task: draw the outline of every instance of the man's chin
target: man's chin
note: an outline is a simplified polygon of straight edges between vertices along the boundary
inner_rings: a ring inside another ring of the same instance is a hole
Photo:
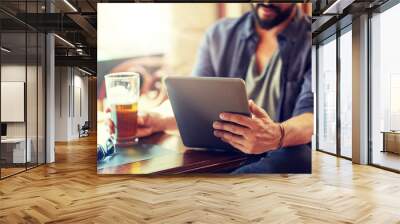
[[[294,6],[280,13],[276,14],[270,10],[266,10],[262,11],[255,9],[254,8],[252,13],[255,18],[261,27],[265,29],[271,29],[280,24],[290,17],[290,14],[293,12]],[[268,11],[272,15],[267,16],[263,14],[267,12]]]
[[[268,26],[272,24],[276,24],[275,20],[270,18],[268,19],[260,19],[260,23],[263,25]]]
[[[262,13],[253,13],[253,17],[256,17],[257,22],[260,26],[262,28],[267,29],[271,29],[276,26],[280,24],[280,23],[284,21],[279,21],[276,14],[272,15],[267,17],[263,15],[259,15]]]
[[[259,24],[262,28],[267,29],[271,29],[280,24],[281,23],[274,20],[260,20]]]

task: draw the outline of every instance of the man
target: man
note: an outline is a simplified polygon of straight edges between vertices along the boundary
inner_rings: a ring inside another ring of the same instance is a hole
[[[310,18],[304,15],[295,3],[252,3],[252,11],[237,19],[229,19],[218,22],[207,32],[199,50],[198,59],[193,72],[195,76],[239,77],[245,79],[247,92],[250,99],[249,106],[252,116],[248,117],[236,114],[224,113],[220,115],[222,122],[213,122],[214,135],[245,153],[252,154],[261,154],[260,160],[240,168],[234,173],[311,173],[311,151],[309,145],[313,131],[313,95],[311,91],[311,45]],[[161,113],[153,112],[139,118],[138,122],[141,126],[138,132],[138,136],[146,136],[152,133],[176,128],[176,120],[172,117]]]

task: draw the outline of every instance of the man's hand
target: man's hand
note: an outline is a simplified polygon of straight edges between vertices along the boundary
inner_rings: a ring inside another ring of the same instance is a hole
[[[138,121],[138,126],[137,130],[136,137],[144,137],[149,136],[157,132],[160,132],[165,130],[166,129],[164,120],[159,113],[155,112],[151,112],[143,115],[139,115],[138,118],[137,123]],[[111,134],[112,136],[115,132],[115,125],[112,119],[108,118],[105,122],[108,128],[110,136]],[[106,112],[108,115],[111,111],[112,110],[108,108],[107,110],[106,108]]]
[[[263,109],[257,106],[251,99],[249,102],[249,107],[252,114],[252,117],[230,113],[221,113],[220,117],[222,121],[217,121],[213,123],[214,130],[214,135],[220,138],[225,142],[226,142],[245,153],[250,154],[258,154],[277,149],[279,146],[282,136],[280,124],[274,122]]]

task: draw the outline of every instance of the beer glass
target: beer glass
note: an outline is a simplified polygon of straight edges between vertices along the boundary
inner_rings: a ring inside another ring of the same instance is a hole
[[[107,101],[111,108],[111,120],[113,121],[115,129],[114,136],[114,143],[118,146],[125,146],[134,144],[138,141],[136,137],[137,130],[138,102],[140,93],[140,76],[138,73],[130,72],[123,72],[119,73],[112,73],[105,76],[106,91]]]

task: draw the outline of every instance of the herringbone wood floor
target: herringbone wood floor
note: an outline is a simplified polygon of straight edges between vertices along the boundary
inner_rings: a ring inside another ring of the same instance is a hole
[[[100,176],[96,175],[95,138],[91,137],[67,144],[57,144],[56,151],[57,163],[40,167],[7,179],[0,181],[0,223],[178,223],[400,223],[400,175],[368,166],[351,165],[351,162],[318,152],[313,152],[313,175],[292,175],[286,176],[276,175],[226,176],[145,177],[125,176]]]

